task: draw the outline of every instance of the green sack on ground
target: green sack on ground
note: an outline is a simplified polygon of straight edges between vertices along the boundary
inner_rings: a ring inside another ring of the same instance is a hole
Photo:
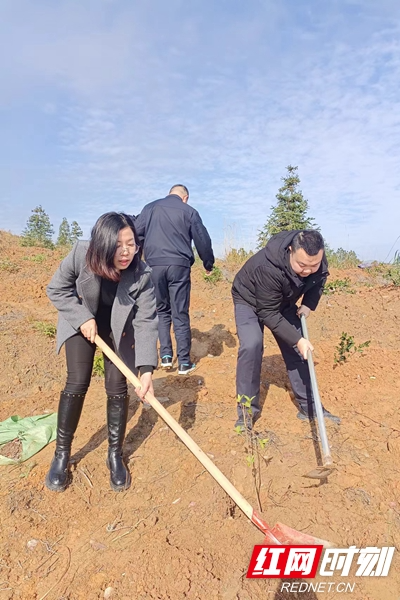
[[[57,419],[57,413],[48,414],[22,418],[18,416],[12,416],[0,423],[0,465],[15,464],[21,463],[30,458],[51,442],[56,439]],[[18,454],[18,458],[11,458],[1,454],[3,446],[15,440],[20,443],[21,450]]]

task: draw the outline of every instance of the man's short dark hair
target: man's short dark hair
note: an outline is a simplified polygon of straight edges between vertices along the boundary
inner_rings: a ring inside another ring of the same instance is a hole
[[[322,236],[319,231],[313,230],[305,230],[296,234],[292,241],[291,246],[293,252],[295,252],[301,248],[305,251],[307,255],[312,256],[317,255],[319,251],[324,249],[324,240]]]
[[[189,196],[189,192],[187,187],[185,185],[181,184],[174,184],[176,185],[172,186],[169,192],[169,194],[172,194],[175,189],[180,188],[180,191],[182,191],[188,196]]]

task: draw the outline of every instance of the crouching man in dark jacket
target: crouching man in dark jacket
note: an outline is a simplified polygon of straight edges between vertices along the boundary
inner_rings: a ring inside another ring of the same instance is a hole
[[[251,428],[260,415],[260,382],[263,351],[263,327],[268,327],[276,339],[287,368],[289,378],[299,409],[297,417],[302,420],[313,419],[315,415],[307,359],[308,350],[313,350],[312,344],[302,337],[300,319],[301,313],[307,317],[317,306],[328,274],[328,266],[324,250],[324,241],[320,233],[314,230],[298,231],[294,230],[279,233],[271,238],[267,245],[248,260],[235,277],[232,288],[236,324],[240,345],[238,354],[236,380],[238,405],[238,419],[236,426]],[[247,409],[242,409],[241,402],[246,403],[245,397],[251,398],[251,419]],[[339,424],[340,419],[324,409],[324,416]],[[302,302],[300,308],[296,304],[302,295]]]

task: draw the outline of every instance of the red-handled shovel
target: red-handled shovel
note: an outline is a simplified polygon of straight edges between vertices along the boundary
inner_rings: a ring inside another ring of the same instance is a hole
[[[152,394],[147,392],[145,399],[192,453],[235,503],[251,521],[266,537],[263,543],[278,544],[311,545],[319,544],[330,548],[331,543],[298,531],[280,523],[271,528],[209,458]],[[137,389],[141,385],[139,380],[133,373],[102,339],[96,334],[95,343],[99,347]]]

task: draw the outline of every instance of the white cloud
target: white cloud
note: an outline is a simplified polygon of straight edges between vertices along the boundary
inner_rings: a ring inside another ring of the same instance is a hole
[[[400,136],[399,112],[400,48],[396,4],[387,0],[378,10],[373,2],[337,1],[328,6],[312,1],[293,6],[289,0],[280,5],[260,1],[250,5],[205,2],[193,8],[178,0],[172,3],[150,2],[145,8],[126,3],[63,2],[59,4],[16,2],[17,10],[2,6],[0,12],[12,21],[3,43],[9,49],[18,26],[20,45],[16,49],[15,68],[11,70],[10,53],[2,53],[0,65],[8,66],[8,102],[14,103],[22,89],[40,94],[42,113],[58,117],[55,156],[41,176],[48,191],[59,189],[58,197],[87,229],[101,212],[114,208],[137,212],[142,205],[166,193],[171,184],[179,180],[190,186],[191,198],[219,245],[223,245],[223,227],[233,223],[245,245],[254,247],[257,231],[266,219],[287,164],[298,165],[304,193],[310,203],[310,209],[331,245],[355,248],[366,258],[384,255],[398,234],[400,211]],[[62,207],[55,216],[61,220]],[[25,18],[19,18],[23,6]]]

